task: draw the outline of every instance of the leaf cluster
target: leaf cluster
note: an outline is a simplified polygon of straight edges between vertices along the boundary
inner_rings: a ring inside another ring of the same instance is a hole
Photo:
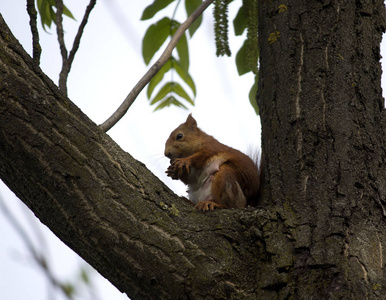
[[[56,24],[56,12],[54,11],[54,7],[56,10],[56,5],[55,0],[37,0],[38,11],[39,11],[40,16],[43,29],[46,30],[47,25],[50,29],[53,22]],[[76,19],[74,17],[68,8],[64,5],[63,6],[63,14],[68,17],[74,20]]]
[[[151,105],[157,105],[155,110],[157,110],[173,105],[187,109],[186,104],[194,105],[194,98],[196,95],[196,86],[189,72],[189,50],[186,32],[178,42],[176,48],[176,53],[172,54],[166,63],[150,81],[147,90],[147,95]],[[175,33],[180,24],[174,17],[165,17],[150,25],[145,34],[142,44],[142,56],[147,66],[160,49]],[[140,20],[148,20],[152,18],[159,12],[176,0],[154,0],[154,2],[145,9]],[[188,16],[203,2],[200,0],[185,0],[185,9]],[[202,15],[189,27],[189,34],[191,38],[202,22]],[[181,80],[189,89],[188,93],[180,82]],[[165,80],[165,74],[170,75],[170,80]],[[178,75],[179,80],[175,80],[174,75]],[[181,1],[177,0],[176,9]],[[155,92],[159,85],[162,86]]]
[[[242,6],[239,10],[233,22],[236,37],[242,35],[247,29],[247,36],[243,44],[236,55],[236,64],[238,72],[240,76],[250,72],[255,73],[255,78],[254,83],[249,93],[250,102],[258,115],[259,111],[255,97],[257,92],[258,76],[258,59],[259,55],[258,42],[258,17],[257,0],[243,0]]]
[[[180,80],[190,89],[190,94],[196,95],[196,88],[193,80],[189,72],[189,50],[188,46],[187,35],[185,34],[178,43],[176,49],[178,56],[172,55],[169,60],[154,77],[149,83],[147,91],[147,95],[151,105],[157,104],[156,110],[172,105],[180,107],[187,108],[185,102],[194,105],[194,101],[184,87],[174,79],[174,74],[178,75]],[[249,99],[257,114],[258,114],[258,109],[255,98],[257,90],[257,82],[258,58],[259,54],[258,47],[258,23],[257,0],[243,0],[242,5],[233,21],[234,31],[236,36],[242,36],[246,30],[246,38],[242,46],[237,53],[236,58],[236,64],[238,72],[240,76],[250,72],[255,73],[255,80],[249,94]],[[142,53],[145,63],[149,64],[153,57],[174,33],[180,23],[173,18],[165,17],[149,26],[143,39],[142,49]],[[232,0],[215,0],[213,9],[216,50],[216,56],[231,55],[228,36],[228,7]],[[182,0],[155,0],[144,11],[141,20],[149,20],[173,2],[177,2],[175,11]],[[201,0],[185,0],[185,10],[188,15],[194,11],[202,2]],[[202,15],[189,29],[189,34],[191,38],[195,32],[199,27],[202,20]],[[155,93],[157,85],[163,86]],[[170,75],[170,80],[165,78],[165,74]],[[184,99],[184,103],[180,100]]]
[[[258,59],[259,55],[258,42],[258,15],[257,0],[243,0],[242,5],[233,21],[234,31],[236,36],[240,36],[247,30],[246,39],[236,55],[236,64],[238,72],[240,76],[245,74],[251,72],[255,75],[254,83],[249,93],[250,102],[257,115],[259,112],[255,96],[257,92],[258,74]],[[215,0],[214,13],[214,29],[216,45],[216,56],[231,55],[228,39],[228,6],[233,0]]]
[[[162,63],[156,62],[159,66],[152,76],[147,88],[147,96],[151,105],[156,105],[155,111],[172,105],[187,109],[187,105],[194,105],[194,99],[196,95],[196,87],[193,79],[189,72],[189,54],[188,33],[180,30],[178,35],[172,39],[181,24],[175,17],[177,9],[182,0],[154,0],[143,12],[141,20],[148,20],[153,18],[160,12],[174,3],[175,5],[174,12],[172,17],[165,16],[149,26],[142,41],[142,54],[145,64],[149,65],[158,51],[166,45],[170,39],[176,49],[172,51],[170,45],[166,47],[168,55]],[[257,5],[257,0],[244,0],[233,22],[235,34],[240,35],[247,31],[246,38],[236,57],[237,70],[240,76],[250,72],[255,73],[255,81],[249,94],[250,101],[258,115],[258,109],[255,99],[257,89],[258,45],[258,39],[257,32],[258,28]],[[38,8],[41,18],[42,25],[45,30],[47,25],[50,29],[53,21],[58,26],[58,37],[64,61],[68,58],[64,43],[61,19],[62,14],[74,19],[72,14],[61,0],[37,0]],[[234,0],[214,0],[215,4],[213,10],[215,39],[217,51],[217,55],[231,55],[228,38],[228,5]],[[184,0],[186,15],[197,15],[202,12],[201,8],[206,1],[208,6],[212,1],[194,0]],[[80,38],[73,44],[76,52],[83,29],[87,21],[88,15],[95,3],[91,0],[78,34]],[[188,30],[190,39],[202,23],[202,14],[190,26]],[[66,85],[60,82],[59,86],[66,90]],[[64,71],[69,71],[71,67],[67,67]],[[61,72],[61,78],[67,79]],[[71,57],[70,65],[73,57]]]

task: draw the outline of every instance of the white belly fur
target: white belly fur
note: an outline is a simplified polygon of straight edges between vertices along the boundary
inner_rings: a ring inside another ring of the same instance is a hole
[[[219,171],[221,164],[224,164],[225,159],[219,156],[214,156],[209,162],[206,168],[200,172],[202,174],[197,174],[198,170],[192,169],[190,174],[193,178],[197,178],[195,175],[199,175],[198,176],[198,180],[189,184],[188,185],[188,189],[189,199],[195,204],[201,201],[209,201],[213,200],[211,188],[212,188],[212,183],[214,174]]]

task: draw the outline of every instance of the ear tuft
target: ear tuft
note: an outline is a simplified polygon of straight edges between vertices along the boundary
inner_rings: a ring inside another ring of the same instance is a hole
[[[196,120],[192,117],[192,114],[189,114],[185,123],[187,127],[192,129],[197,128],[197,124]]]

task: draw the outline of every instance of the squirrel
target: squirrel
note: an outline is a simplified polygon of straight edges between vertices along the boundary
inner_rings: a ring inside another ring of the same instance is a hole
[[[188,192],[190,201],[194,203],[196,208],[202,211],[208,211],[217,208],[223,209],[228,208],[243,208],[248,205],[255,206],[258,200],[260,188],[260,177],[258,167],[251,158],[239,151],[223,144],[197,127],[197,123],[190,113],[187,118],[186,122],[177,127],[170,135],[165,144],[165,156],[170,159],[170,165],[165,174],[175,180],[180,180],[188,186]]]

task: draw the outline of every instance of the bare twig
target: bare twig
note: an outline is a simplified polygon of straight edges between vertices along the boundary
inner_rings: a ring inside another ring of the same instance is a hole
[[[76,35],[74,40],[73,47],[68,55],[64,40],[63,21],[63,0],[56,0],[56,9],[57,7],[56,16],[56,23],[58,39],[59,44],[62,57],[62,69],[60,73],[59,80],[59,87],[66,96],[67,94],[67,81],[70,70],[76,53],[79,48],[80,42],[82,36],[90,14],[96,3],[96,0],[91,0],[87,7],[81,23],[78,29],[77,35]]]
[[[79,47],[81,38],[83,34],[84,30],[85,27],[88,21],[89,16],[96,3],[96,0],[90,0],[90,2],[86,9],[84,16],[80,25],[76,36],[74,40],[73,46],[68,58],[69,64],[69,68],[68,72],[69,72],[74,58],[77,51]]]
[[[11,225],[14,229],[19,235],[24,243],[26,247],[32,255],[33,258],[37,264],[42,270],[45,275],[52,286],[61,290],[68,299],[73,299],[72,294],[68,293],[66,285],[56,278],[53,272],[43,251],[38,251],[29,235],[22,225],[12,213],[5,203],[5,202],[0,194],[0,209],[8,220]],[[47,251],[46,246],[43,250]]]
[[[202,13],[214,0],[205,0],[187,19],[184,23],[181,24],[173,36],[171,40],[164,51],[160,57],[151,67],[139,81],[130,92],[118,109],[103,123],[99,125],[102,130],[106,132],[118,122],[126,113],[139,94],[145,86],[149,83],[152,78],[161,68],[167,61],[170,57],[179,40],[190,26]]]
[[[14,229],[19,235],[24,243],[26,247],[30,252],[34,258],[38,265],[45,265],[45,263],[43,263],[44,259],[41,254],[37,251],[30,237],[23,227],[18,221],[17,219],[8,208],[3,199],[1,195],[0,196],[0,210],[3,211],[4,216],[8,219],[8,221]]]
[[[32,42],[33,58],[34,62],[38,65],[40,64],[41,51],[41,47],[39,43],[39,35],[37,27],[37,12],[35,6],[35,1],[33,0],[27,0],[27,11],[30,18],[30,25],[32,36]]]

